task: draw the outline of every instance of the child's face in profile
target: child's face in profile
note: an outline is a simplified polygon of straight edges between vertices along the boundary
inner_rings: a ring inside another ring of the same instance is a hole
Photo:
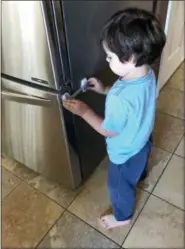
[[[106,60],[109,64],[109,66],[112,71],[112,72],[121,77],[123,77],[130,73],[135,68],[135,64],[132,62],[124,62],[124,63],[120,61],[117,55],[109,50],[104,41],[103,44],[103,48],[106,54]]]

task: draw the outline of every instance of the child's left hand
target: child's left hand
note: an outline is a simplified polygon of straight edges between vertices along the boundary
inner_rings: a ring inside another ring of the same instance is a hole
[[[73,99],[71,100],[67,100],[63,101],[63,105],[65,109],[66,108],[69,111],[76,115],[81,116],[79,117],[83,117],[85,113],[89,110],[90,110],[89,106],[87,106],[84,102],[77,100]]]

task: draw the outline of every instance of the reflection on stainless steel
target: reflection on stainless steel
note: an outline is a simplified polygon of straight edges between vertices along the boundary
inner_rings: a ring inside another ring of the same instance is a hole
[[[2,98],[3,98],[17,102],[26,102],[26,104],[28,100],[32,100],[34,104],[34,102],[36,102],[41,103],[39,102],[48,103],[51,101],[48,99],[42,98],[34,96],[17,93],[15,93],[4,91],[2,91]]]
[[[50,55],[49,43],[47,41],[47,33],[44,24],[42,13],[41,5],[40,1],[2,1],[2,73],[9,75],[29,81],[36,83],[39,83],[31,78],[37,78],[46,81],[43,85],[48,86],[54,87],[55,84],[54,77]]]
[[[34,89],[34,97],[26,96],[25,92],[33,92],[32,87],[24,86],[24,90],[24,91],[21,90],[23,87],[19,84],[3,79],[2,82],[2,135],[3,133],[2,139],[3,149],[7,154],[36,171],[46,176],[56,182],[62,183],[69,187],[73,187],[74,188],[80,184],[81,180],[81,176],[80,169],[77,158],[75,160],[75,167],[70,162],[68,149],[70,145],[66,143],[66,138],[65,129],[62,130],[62,125],[60,117],[60,111],[58,103],[57,95],[52,95],[40,90]],[[70,156],[74,155],[74,151],[70,147]],[[75,174],[75,178],[73,178],[73,174]],[[19,94],[15,93],[19,91]]]

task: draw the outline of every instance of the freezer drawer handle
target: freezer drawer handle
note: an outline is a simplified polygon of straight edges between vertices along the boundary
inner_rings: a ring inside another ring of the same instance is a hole
[[[30,100],[35,100],[43,102],[48,102],[46,103],[52,102],[48,99],[43,98],[39,97],[36,97],[31,95],[27,95],[16,93],[8,92],[4,91],[0,92],[2,93],[2,97],[4,97],[8,99],[8,98],[10,99],[17,98],[27,100],[25,99]]]

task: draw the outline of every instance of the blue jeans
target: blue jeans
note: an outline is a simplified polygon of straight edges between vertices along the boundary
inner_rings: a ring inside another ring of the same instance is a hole
[[[151,143],[152,142],[148,141],[141,151],[132,157],[127,161],[123,164],[117,165],[111,162],[109,163],[108,172],[108,179],[107,183],[109,196],[115,218],[119,221],[123,221],[127,220],[131,218],[133,214],[135,203],[136,187],[142,175],[146,170],[148,162],[149,155],[151,151]]]

